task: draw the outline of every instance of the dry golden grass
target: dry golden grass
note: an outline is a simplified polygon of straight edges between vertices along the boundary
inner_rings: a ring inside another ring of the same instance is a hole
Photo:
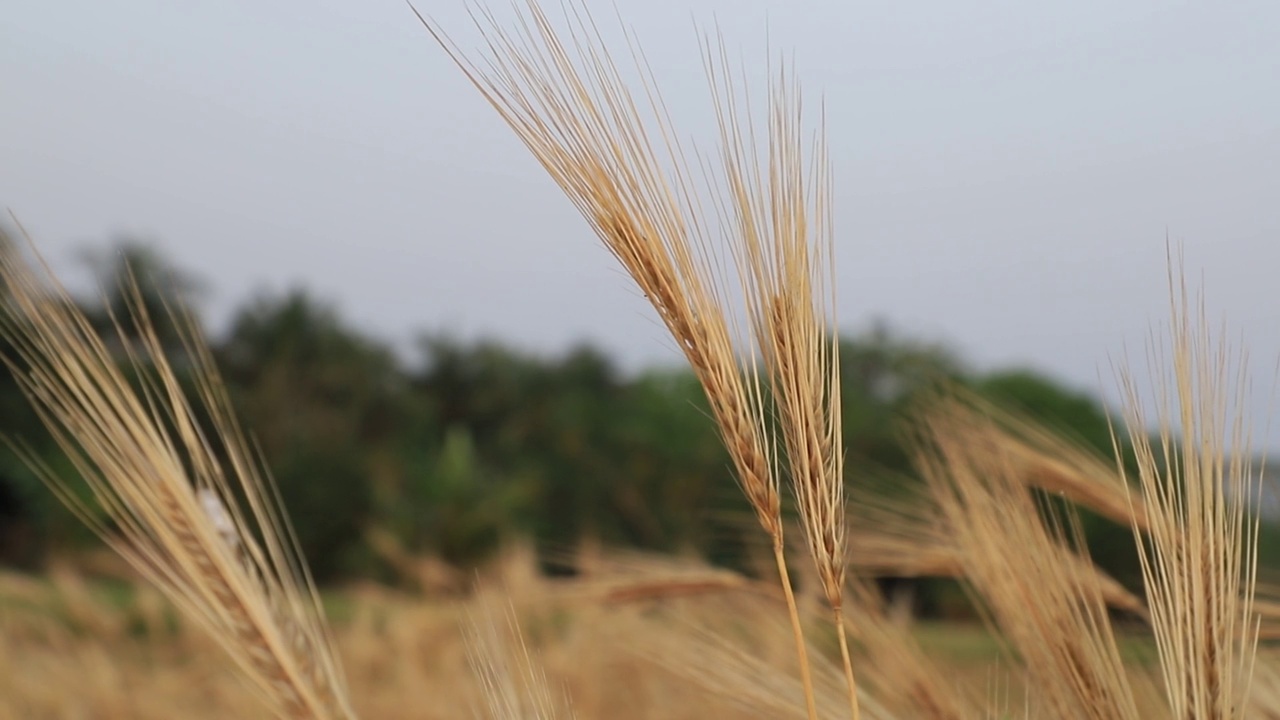
[[[620,601],[612,590],[665,579],[721,576],[723,571],[661,558],[622,557],[582,581],[553,581],[537,576],[528,553],[516,552],[484,574],[479,595],[459,600],[434,600],[372,587],[349,587],[330,601],[336,647],[348,669],[352,704],[362,717],[388,718],[525,717],[654,719],[807,717],[794,664],[790,629],[776,585],[739,578],[735,586]],[[0,718],[149,718],[262,717],[260,702],[219,656],[216,644],[171,604],[141,586],[126,598],[69,572],[51,586],[19,577],[0,584]],[[979,649],[921,646],[906,626],[881,627],[885,640],[864,639],[877,625],[859,621],[853,632],[855,658],[868,659],[864,681],[876,692],[922,684],[927,692],[896,695],[887,707],[872,701],[863,707],[863,716],[879,718],[981,718],[976,712],[916,713],[926,703],[977,708],[982,698],[973,692],[998,664],[989,641],[966,640]],[[826,651],[813,655],[821,717],[848,715],[843,676],[835,643],[821,643]],[[512,715],[499,704],[511,699],[526,712]],[[542,699],[539,713],[527,712],[534,697]],[[474,662],[498,664],[477,674]],[[520,637],[512,633],[509,618],[518,618]],[[821,626],[819,615],[806,615],[807,622]],[[468,643],[478,627],[484,641]],[[903,662],[889,659],[904,652],[912,656]],[[510,684],[496,693],[486,685]],[[888,648],[872,654],[862,646]]]
[[[508,607],[500,614],[493,608],[485,608],[486,613],[472,616],[469,620],[467,642],[472,668],[482,689],[488,716],[500,720],[550,720],[557,717],[573,715],[571,711],[562,709],[565,704],[551,688],[540,664],[532,655],[521,631],[513,609]]]
[[[981,716],[979,710],[988,704],[975,685],[946,681],[958,669],[944,658],[928,654],[912,630],[909,618],[891,617],[882,599],[863,582],[856,580],[851,585],[849,594],[856,621],[849,623],[853,638],[861,647],[861,674],[869,692],[893,712],[894,716],[924,720],[959,720]]]
[[[482,575],[481,592],[471,598],[431,599],[375,587],[351,586],[328,599],[336,647],[346,664],[352,703],[360,716],[392,720],[507,716],[489,713],[494,700],[474,668],[477,651],[512,670],[507,680],[519,691],[533,683],[556,717],[642,719],[806,717],[794,664],[789,625],[780,612],[784,602],[774,585],[738,578],[736,586],[621,601],[609,598],[611,590],[668,579],[722,576],[723,571],[659,557],[606,557],[606,566],[580,581],[548,580],[537,575],[529,552],[513,552]],[[53,719],[85,717],[116,719],[262,717],[260,701],[219,655],[221,649],[198,627],[183,620],[180,610],[145,585],[110,591],[66,566],[54,583],[15,576],[0,577],[0,718]],[[879,600],[852,586],[848,597],[860,620],[849,628],[864,690],[864,717],[931,720],[1024,717],[1027,690],[1016,660],[1002,653],[1000,640],[977,625],[899,625],[876,611]],[[1121,652],[1130,663],[1141,717],[1168,717],[1163,692],[1140,674],[1154,652],[1149,638],[1120,633]],[[813,660],[820,716],[834,718],[848,715],[837,647],[830,636]],[[1273,707],[1280,690],[1280,664],[1264,653],[1254,688],[1255,708]],[[814,585],[807,622],[822,627],[820,586]],[[468,644],[469,634],[478,623],[489,641]],[[509,617],[517,618],[522,638],[510,632]],[[1009,715],[993,712],[1007,704]]]
[[[1001,407],[962,388],[950,386],[928,400],[928,413],[957,427],[969,425],[970,441],[987,444],[1005,458],[1026,485],[1062,497],[1123,525],[1135,525],[1145,531],[1148,525],[1145,503],[1141,496],[1132,492],[1113,457],[1104,457],[1067,437],[1070,428],[1050,428],[1029,418],[1023,413]]]
[[[583,582],[552,582],[535,575],[529,555],[516,553],[484,577],[481,594],[465,600],[435,601],[376,588],[349,588],[333,600],[335,643],[348,668],[352,701],[361,716],[385,718],[528,717],[570,717],[568,697],[578,717],[658,718],[767,717],[769,713],[742,711],[734,699],[710,693],[684,671],[646,657],[645,648],[691,646],[684,631],[689,625],[749,643],[755,658],[774,673],[794,678],[789,629],[780,619],[781,593],[756,593],[740,577],[737,588],[623,600],[611,593],[630,584],[652,585],[662,578],[717,576],[721,571],[649,558],[644,569],[631,557]],[[25,578],[4,578],[0,592],[0,718],[197,718],[262,717],[260,701],[237,677],[207,634],[182,619],[176,607],[141,588],[128,599],[99,592],[100,587],[67,570],[51,587]],[[804,711],[794,696],[774,696],[770,703]],[[512,633],[508,618],[517,617],[523,638]],[[541,700],[536,713],[528,712],[533,697]],[[843,705],[838,684],[834,701]],[[756,623],[771,632],[754,633]]]
[[[180,321],[196,392],[188,398],[136,293],[130,297],[135,342],[118,332],[120,353],[96,333],[45,267],[6,249],[0,268],[11,302],[2,330],[17,349],[8,366],[110,519],[111,527],[30,456],[51,487],[172,605],[144,592],[124,609],[106,609],[76,572],[54,569],[60,614],[50,619],[21,599],[41,590],[16,581],[0,607],[0,711],[15,717],[244,717],[266,711],[281,718],[452,717],[473,713],[496,718],[862,717],[955,719],[1011,715],[1040,718],[1223,720],[1275,713],[1275,661],[1257,653],[1256,527],[1246,520],[1245,503],[1255,490],[1241,408],[1244,384],[1229,382],[1229,363],[1173,281],[1172,373],[1157,390],[1159,440],[1148,438],[1143,399],[1126,373],[1126,429],[1138,455],[1136,483],[1051,433],[957,394],[919,410],[914,450],[929,490],[918,507],[864,499],[864,510],[846,508],[837,347],[831,330],[829,179],[820,135],[809,155],[800,137],[800,99],[790,80],[772,81],[763,161],[721,52],[706,59],[720,124],[722,175],[707,172],[734,263],[723,261],[658,92],[639,61],[643,96],[630,93],[584,6],[569,2],[567,36],[530,0],[510,32],[482,13],[483,61],[473,65],[439,30],[426,26],[555,180],[645,294],[700,380],[746,496],[771,544],[780,583],[765,583],[670,559],[595,556],[575,582],[551,583],[537,575],[526,551],[503,563],[472,599],[438,602],[366,588],[347,589],[347,614],[332,633],[281,510],[245,441],[199,334]],[[965,579],[1001,637],[1003,669],[953,665],[928,650],[854,573],[885,559],[920,572],[945,570]],[[1142,547],[1145,603],[1105,578],[1082,554],[1073,516],[1041,513],[1035,492],[1049,491],[1130,524]],[[1124,653],[1107,604],[1149,615],[1162,687]],[[779,487],[785,473],[796,497],[809,562],[788,570]],[[423,589],[435,582],[422,565],[373,532],[375,546]],[[736,271],[742,304],[731,302],[729,270]],[[737,332],[736,311],[748,317],[749,332]],[[854,518],[853,547],[845,545],[848,518]]]

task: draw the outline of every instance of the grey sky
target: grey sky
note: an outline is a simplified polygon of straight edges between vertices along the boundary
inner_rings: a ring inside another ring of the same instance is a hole
[[[1273,286],[1280,253],[1280,93],[1280,3],[1073,3],[798,0],[615,0],[644,45],[684,132],[698,133],[707,108],[693,22],[718,19],[732,50],[763,58],[766,21],[774,48],[793,49],[807,94],[825,93],[836,182],[840,318],[852,330],[879,316],[908,333],[948,341],[979,366],[1031,364],[1087,389],[1113,386],[1107,358],[1142,345],[1152,322],[1166,317],[1164,236],[1185,244],[1189,271],[1203,274],[1211,309],[1247,338],[1260,390],[1269,386],[1280,343]],[[207,307],[216,321],[254,289],[302,284],[338,303],[349,319],[381,337],[402,340],[419,328],[498,336],[530,348],[555,351],[578,339],[593,339],[633,363],[673,357],[651,314],[558,191],[397,0],[223,0],[199,4],[153,0],[10,0],[0,22],[0,203],[14,210],[60,267],[77,247],[126,231],[154,238],[173,259],[205,276],[216,291]],[[473,36],[460,0],[420,0],[420,5],[468,46]],[[599,16],[612,29],[612,3],[599,2]]]

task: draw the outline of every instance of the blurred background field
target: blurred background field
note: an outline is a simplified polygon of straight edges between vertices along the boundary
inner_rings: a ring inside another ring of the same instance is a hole
[[[325,601],[358,708],[364,716],[386,718],[450,718],[471,716],[484,706],[481,688],[466,645],[478,623],[498,630],[508,651],[523,641],[555,694],[570,698],[578,717],[648,718],[755,717],[803,717],[803,709],[757,705],[749,689],[765,675],[734,667],[708,632],[735,642],[782,678],[793,675],[794,656],[773,585],[747,586],[703,565],[658,558],[601,563],[596,571],[572,580],[549,580],[536,574],[530,554],[509,553],[482,573],[481,592],[463,599],[430,598],[363,583],[325,592]],[[165,601],[147,587],[95,579],[66,565],[40,580],[9,574],[0,577],[0,718],[191,718],[256,717],[259,709],[206,634],[188,627]],[[941,682],[1017,705],[1019,690],[994,638],[982,625],[957,621],[928,621],[903,626],[947,676]],[[1123,644],[1127,657],[1140,660],[1153,652],[1148,640],[1135,638]],[[834,646],[828,631],[826,642],[816,641],[814,651],[833,660]],[[708,664],[720,665],[722,675],[697,676]],[[510,618],[518,620],[520,639],[508,632]],[[694,579],[700,587],[695,593],[680,589]]]
[[[0,192],[49,244],[62,277],[75,242],[92,283],[73,287],[94,329],[107,336],[127,309],[120,287],[131,267],[165,352],[182,375],[192,361],[163,307],[187,307],[208,338],[235,410],[269,468],[330,617],[359,711],[372,718],[473,716],[486,698],[484,657],[528,664],[499,674],[538,686],[536,667],[583,718],[799,717],[792,652],[769,555],[698,386],[647,310],[525,154],[400,8],[322,2],[300,17],[223,4],[185,13],[125,2],[50,15],[34,5],[0,24],[0,41],[28,62],[2,79],[13,88]],[[1135,689],[1156,696],[1138,555],[1127,517],[1143,516],[1114,481],[1114,458],[1134,469],[1129,436],[1113,444],[1107,353],[1139,340],[1151,312],[1162,312],[1161,226],[1197,237],[1213,262],[1214,288],[1265,358],[1277,347],[1263,288],[1275,259],[1273,202],[1276,108],[1262,92],[1275,48],[1257,14],[1234,10],[1005,9],[997,23],[939,3],[928,11],[819,5],[769,16],[770,37],[805,50],[804,75],[829,94],[833,165],[843,168],[837,197],[841,331],[839,400],[850,497],[851,628],[864,685],[899,717],[917,717],[935,693],[983,711],[930,717],[1017,716],[1022,701],[1016,662],[957,576],[975,569],[921,502],[925,494],[908,420],[942,385],[1011,412],[1070,441],[1043,453],[1024,437],[997,438],[993,457],[1014,448],[1018,475],[1050,509],[1081,502],[1080,531],[1101,583]],[[9,446],[0,446],[0,718],[255,717],[261,712],[218,649],[102,545]],[[0,372],[0,432],[58,475],[75,474],[12,378]],[[818,620],[823,602],[801,548],[790,548],[816,657],[820,699],[841,711],[831,629]],[[1259,546],[1263,638],[1280,637],[1280,505],[1264,483]],[[656,56],[678,110],[692,110],[687,56],[672,42]],[[673,22],[657,4],[636,2],[624,14],[644,34],[665,40]],[[705,0],[698,14],[722,6],[731,36],[763,18],[737,0]],[[83,246],[122,217],[159,232]],[[1280,688],[1280,663],[1268,645],[1259,666],[1265,692]],[[1259,457],[1277,448],[1277,427],[1257,428]],[[124,361],[140,339],[127,331],[109,350]],[[1265,415],[1264,388],[1250,388],[1248,419]],[[439,9],[446,25],[463,20],[461,6]],[[976,699],[1002,698],[1008,714]]]
[[[345,321],[338,310],[301,292],[251,299],[212,346],[240,416],[259,443],[323,594],[358,706],[368,717],[457,717],[482,700],[478,671],[469,663],[467,635],[478,627],[507,632],[509,608],[553,688],[571,698],[579,717],[660,718],[792,716],[801,705],[770,707],[764,700],[791,697],[784,686],[754,699],[748,690],[793,676],[794,655],[764,542],[737,487],[696,382],[682,367],[622,373],[606,354],[586,346],[553,358],[529,355],[497,342],[462,343],[443,336],[423,336],[419,355],[407,361]],[[0,718],[130,718],[254,716],[256,707],[210,639],[188,625],[73,517],[8,448],[0,458],[0,677]],[[852,565],[888,602],[883,617],[944,671],[940,681],[963,695],[1019,701],[1016,673],[955,575],[957,570],[923,525],[897,524],[885,507],[907,519],[921,491],[902,423],[939,382],[953,383],[1069,437],[1107,463],[1113,452],[1108,417],[1100,402],[1029,368],[977,372],[945,347],[882,330],[846,338],[841,356],[849,487],[853,493]],[[165,302],[195,306],[195,279],[143,244],[125,242],[93,267],[106,296],[82,302],[103,330],[124,307],[117,289],[127,263],[138,269],[147,305],[158,319]],[[1093,561],[1129,592],[1141,592],[1140,574],[1131,529],[1085,510],[1081,523]],[[69,470],[7,374],[0,381],[0,432],[28,444],[44,463]],[[1148,636],[1118,611],[1125,659],[1141,670],[1155,654]],[[1264,517],[1261,556],[1264,580],[1276,565],[1280,532]],[[821,608],[816,581],[799,572],[798,590],[812,615]],[[832,656],[830,629],[815,620],[814,652]],[[861,512],[902,538],[862,534]],[[173,335],[168,351],[180,361],[185,350]],[[720,645],[727,637],[746,644],[731,652]]]

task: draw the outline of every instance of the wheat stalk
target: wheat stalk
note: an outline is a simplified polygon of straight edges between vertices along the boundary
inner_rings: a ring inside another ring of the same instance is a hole
[[[786,560],[773,441],[767,430],[764,396],[752,355],[743,369],[710,241],[690,170],[650,75],[639,61],[645,103],[628,91],[586,8],[569,2],[571,21],[567,39],[562,39],[536,1],[529,0],[514,32],[503,31],[486,13],[476,19],[486,46],[484,66],[469,61],[450,39],[419,15],[430,33],[526,145],[637,284],[679,346],[702,385],[741,486],[773,545],[775,562],[788,604],[809,717],[817,720],[807,654]],[[807,527],[829,559],[823,570],[824,581],[838,597],[844,561],[838,497],[832,499],[829,478],[840,476],[838,413],[821,428],[792,424],[809,422],[809,400],[788,392],[779,396],[797,404],[782,416],[786,443],[810,436],[822,446],[793,453],[793,462],[818,462],[824,465],[797,475]],[[818,402],[839,398],[833,358],[806,334],[786,336],[803,344],[785,351],[787,367],[799,369],[817,362],[831,376],[795,375],[792,381],[815,384],[809,390],[832,393]],[[809,269],[791,265],[785,269],[790,275],[783,295],[756,296],[783,314],[798,313],[786,326],[807,334],[805,309],[811,302],[802,276]],[[809,257],[791,243],[792,237],[774,238],[787,257],[807,263]],[[750,194],[749,178],[734,175],[732,159],[725,164],[735,188]],[[785,191],[774,195],[776,202],[802,202],[792,210],[803,212],[804,195],[785,196]],[[780,105],[771,122],[783,122],[790,106]],[[850,690],[856,712],[856,694],[850,673]]]
[[[975,709],[978,705],[965,689],[952,684],[945,670],[922,650],[907,623],[897,622],[889,613],[882,599],[868,583],[858,578],[851,578],[849,585],[849,599],[858,616],[858,623],[847,621],[853,634],[864,646],[863,676],[872,682],[877,697],[882,698],[885,703],[911,710],[910,714],[899,712],[900,716],[931,720],[967,720],[977,715]]]
[[[802,103],[797,81],[783,67],[771,83],[764,159],[760,159],[755,128],[740,107],[722,42],[718,54],[704,53],[718,114],[727,198],[719,207],[726,224],[736,228],[734,250],[748,303],[753,333],[763,356],[805,537],[837,629],[852,716],[859,718],[858,697],[843,618],[843,593],[846,562],[844,484],[838,337],[828,331],[828,315],[834,313],[833,240],[830,206],[831,177],[821,128],[807,152],[801,131]]]

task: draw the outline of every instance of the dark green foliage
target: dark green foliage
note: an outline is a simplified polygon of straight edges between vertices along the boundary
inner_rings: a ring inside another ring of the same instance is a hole
[[[528,509],[536,500],[534,483],[500,475],[480,461],[469,433],[465,429],[456,428],[446,433],[443,443],[434,451],[408,452],[401,491],[384,498],[379,518],[408,551],[435,553],[449,562],[465,566],[477,562],[496,549],[506,533],[520,531],[527,522]]]
[[[961,380],[966,374],[962,364],[944,348],[894,336],[883,324],[877,324],[868,334],[842,341],[840,351],[844,441],[848,454],[847,471],[853,474],[861,464],[898,474],[910,473],[911,463],[901,436],[900,419],[927,392],[944,382]]]
[[[318,581],[332,580],[344,575],[359,574],[360,568],[353,565],[352,558],[361,542],[363,524],[369,520],[371,507],[370,493],[365,477],[363,459],[354,445],[329,445],[300,441],[289,446],[270,463],[281,496],[313,574]]]

